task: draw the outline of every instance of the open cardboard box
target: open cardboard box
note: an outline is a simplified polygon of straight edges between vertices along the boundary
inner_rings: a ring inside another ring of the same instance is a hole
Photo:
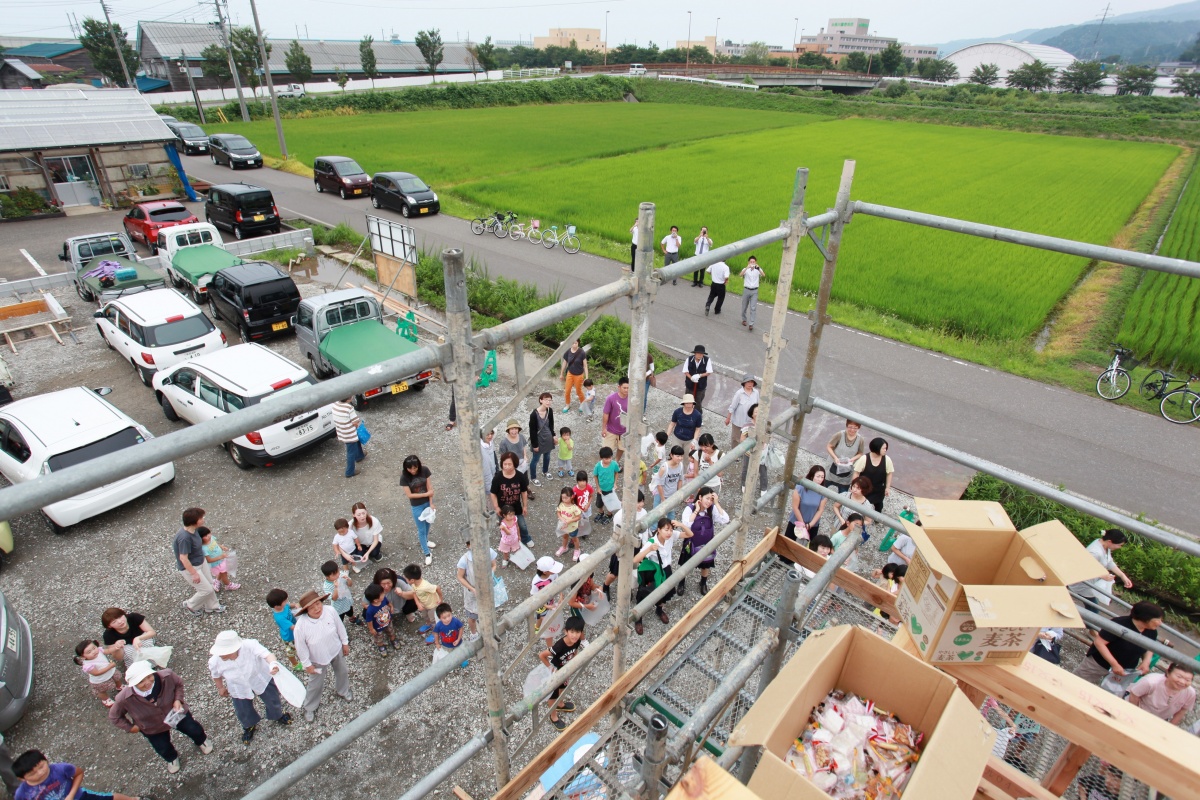
[[[993,501],[972,501],[914,498],[913,505],[923,528],[927,531],[954,530],[961,531],[1008,531],[1013,532],[1017,530],[1001,504]]]
[[[1014,664],[1022,661],[1042,627],[1085,627],[1066,586],[1103,575],[1105,571],[1062,523],[1054,520],[1024,530],[934,529],[905,522],[906,531],[917,546],[896,603],[905,627],[917,646],[923,660],[936,664]],[[952,506],[956,501],[942,501],[940,506]]]
[[[734,730],[729,742],[731,746],[763,745],[762,757],[748,785],[753,792],[771,800],[828,800],[828,795],[783,760],[794,741],[808,725],[809,715],[833,688],[852,692],[886,710],[925,735],[921,755],[903,795],[904,800],[956,800],[974,797],[996,735],[953,679],[874,634],[856,626],[842,625],[811,634]]]

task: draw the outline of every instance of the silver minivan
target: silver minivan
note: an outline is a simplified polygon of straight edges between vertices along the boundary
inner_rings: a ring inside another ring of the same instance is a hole
[[[28,705],[32,695],[34,653],[31,631],[27,621],[13,609],[11,604],[0,592],[0,732],[7,731],[21,719]]]

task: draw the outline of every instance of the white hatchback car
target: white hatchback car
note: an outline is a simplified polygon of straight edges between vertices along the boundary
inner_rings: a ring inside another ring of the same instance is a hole
[[[97,458],[112,457],[153,437],[147,429],[102,398],[95,390],[77,387],[14,401],[0,409],[0,473],[14,485]],[[65,528],[136,499],[158,486],[172,482],[175,476],[173,462],[167,463],[42,508],[42,512],[54,532],[61,533]]]
[[[198,307],[173,288],[161,288],[118,298],[106,303],[93,315],[101,338],[135,368],[144,385],[151,386],[154,373],[199,355],[226,347],[226,337]]]
[[[252,343],[238,345],[206,354],[157,373],[153,379],[153,386],[167,420],[183,420],[195,424],[263,402],[270,403],[303,385],[313,385],[315,381],[304,368],[260,344]],[[294,455],[335,435],[331,404],[293,417],[281,417],[271,425],[237,438],[225,445],[230,457],[240,468],[247,469],[253,466],[272,466],[280,459]]]

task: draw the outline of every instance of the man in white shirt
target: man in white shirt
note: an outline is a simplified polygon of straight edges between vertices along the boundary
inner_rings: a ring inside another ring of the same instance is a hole
[[[750,256],[746,267],[740,271],[740,275],[743,279],[743,290],[741,308],[741,321],[743,326],[747,326],[750,331],[754,330],[758,300],[758,291],[763,273],[757,262],[756,257]]]
[[[698,256],[706,253],[710,251],[713,243],[708,234],[707,226],[702,226],[699,236],[695,237],[694,241],[695,249],[694,253]],[[698,269],[692,273],[692,287],[703,287],[704,269]]]
[[[254,705],[254,697],[261,697],[265,706],[267,719],[286,726],[292,722],[291,715],[283,711],[280,692],[271,677],[280,669],[275,657],[255,639],[242,639],[234,629],[219,632],[210,651],[209,670],[220,696],[231,698],[237,719],[243,727],[242,743],[248,744],[252,741],[256,726],[261,718]]]
[[[679,235],[677,226],[671,226],[669,234],[661,240],[661,248],[664,255],[664,268],[679,261],[680,257],[680,248],[682,243],[682,239]],[[672,279],[672,285],[677,284],[677,279]]]
[[[757,379],[750,375],[744,375],[742,382],[742,389],[735,392],[730,404],[725,422],[727,426],[732,425],[731,440],[730,448],[735,447],[742,441],[748,428],[753,424],[748,410],[759,403],[760,396]]]
[[[630,269],[632,272],[635,268],[636,258],[636,254],[638,246],[638,221],[636,218],[630,230],[631,238],[631,262]]]
[[[346,630],[339,616],[331,607],[323,604],[330,595],[309,591],[299,598],[300,614],[293,630],[297,656],[310,677],[303,706],[306,721],[312,722],[319,706],[327,672],[330,667],[334,672],[336,693],[348,701],[354,699],[349,683],[346,656],[350,653]]]
[[[720,315],[726,293],[726,284],[730,276],[730,269],[724,261],[718,261],[708,267],[706,271],[710,274],[711,280],[710,292],[705,304],[705,316],[709,315],[710,307],[715,299],[715,314]]]

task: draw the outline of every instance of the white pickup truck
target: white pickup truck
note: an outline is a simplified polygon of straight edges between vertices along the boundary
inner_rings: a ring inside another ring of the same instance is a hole
[[[171,282],[174,287],[191,295],[197,303],[203,305],[207,295],[207,287],[216,271],[241,263],[240,257],[226,251],[222,238],[216,227],[208,223],[194,223],[170,227],[160,231],[156,243],[161,261]]]

